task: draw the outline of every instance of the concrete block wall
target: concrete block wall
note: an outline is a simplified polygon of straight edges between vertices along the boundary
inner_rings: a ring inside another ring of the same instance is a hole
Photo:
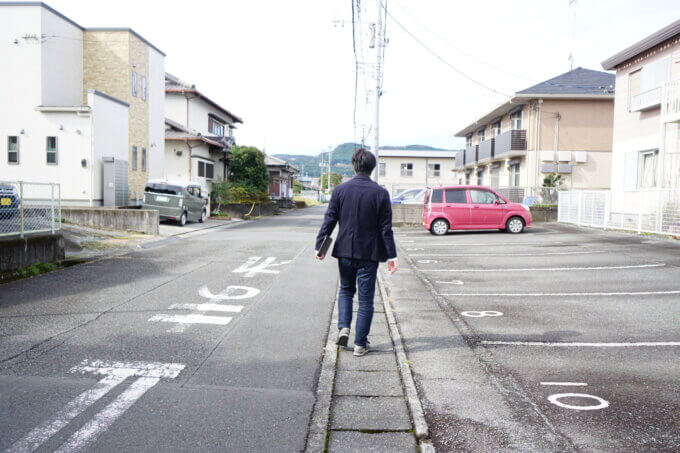
[[[64,245],[64,240],[61,234],[32,236],[23,239],[20,238],[0,240],[0,273],[11,271],[39,263],[51,263],[63,260],[65,258]]]
[[[422,221],[423,204],[392,204],[392,221],[393,225],[420,225]]]
[[[62,219],[66,222],[89,227],[116,230],[130,231],[155,235],[159,234],[159,213],[155,210],[133,209],[81,208],[72,208],[62,207]]]

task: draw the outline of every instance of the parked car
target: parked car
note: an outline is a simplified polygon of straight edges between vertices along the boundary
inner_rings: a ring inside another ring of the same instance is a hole
[[[510,202],[492,189],[484,186],[451,186],[447,187],[428,188],[426,192],[422,218],[422,225],[434,235],[444,235],[450,230],[498,229],[515,234],[520,233],[531,226],[532,217],[529,208],[524,205]]]
[[[0,220],[9,219],[19,216],[20,202],[20,196],[15,186],[7,184],[0,184]]]
[[[143,202],[143,209],[151,209],[158,210],[160,220],[173,220],[180,226],[184,226],[187,221],[195,221],[204,222],[207,217],[208,204],[208,200],[202,196],[200,184],[189,182],[180,182],[160,180],[151,180],[146,185]]]
[[[409,189],[404,191],[392,198],[392,204],[418,204],[423,203],[424,197],[426,190],[425,188],[417,188],[415,189]]]

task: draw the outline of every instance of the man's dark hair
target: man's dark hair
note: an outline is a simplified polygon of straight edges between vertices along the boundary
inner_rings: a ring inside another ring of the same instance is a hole
[[[376,166],[376,159],[374,154],[364,148],[359,148],[354,154],[352,158],[352,162],[355,172],[359,174],[370,175],[373,171]]]

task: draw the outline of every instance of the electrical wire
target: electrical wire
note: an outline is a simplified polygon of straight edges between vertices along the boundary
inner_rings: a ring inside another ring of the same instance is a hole
[[[437,59],[453,70],[461,76],[473,83],[495,94],[510,98],[512,97],[493,88],[475,79],[459,69],[438,54],[428,46],[426,44],[410,31],[400,22],[389,11],[385,11],[386,15],[390,17],[395,23],[398,26],[421,46],[430,53]],[[384,7],[381,1],[381,5]]]

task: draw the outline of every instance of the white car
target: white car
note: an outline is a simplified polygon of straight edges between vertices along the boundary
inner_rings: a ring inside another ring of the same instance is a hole
[[[393,198],[392,201],[393,204],[421,204],[423,203],[426,190],[425,188],[418,188],[414,189],[409,189],[401,193]]]

